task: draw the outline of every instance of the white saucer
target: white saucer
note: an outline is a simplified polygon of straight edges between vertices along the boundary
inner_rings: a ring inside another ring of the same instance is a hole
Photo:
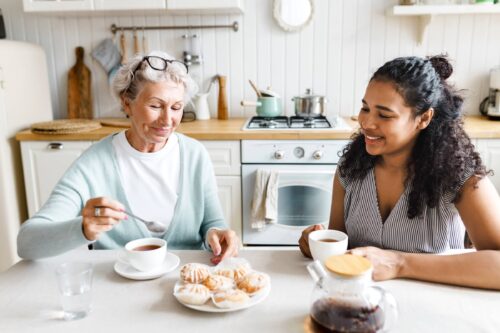
[[[114,268],[115,272],[123,277],[135,280],[145,280],[154,279],[159,277],[175,269],[179,265],[180,261],[179,257],[173,253],[167,252],[165,260],[161,266],[153,270],[145,272],[140,271],[128,264],[119,260],[115,263]]]

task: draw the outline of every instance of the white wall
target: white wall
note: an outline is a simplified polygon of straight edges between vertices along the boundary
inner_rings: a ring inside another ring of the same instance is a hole
[[[384,12],[387,7],[396,4],[397,0],[315,0],[316,11],[313,23],[299,33],[285,33],[272,20],[272,0],[245,0],[245,15],[176,16],[133,13],[119,16],[94,15],[82,16],[52,16],[23,13],[21,0],[0,0],[0,4],[6,23],[8,38],[40,43],[47,52],[53,105],[55,118],[66,118],[66,75],[75,60],[74,47],[81,45],[86,49],[86,62],[92,71],[95,116],[100,117],[122,116],[110,94],[105,73],[88,54],[103,38],[112,36],[109,29],[112,23],[119,25],[170,25],[229,24],[236,20],[240,22],[240,30],[235,33],[231,29],[191,31],[201,36],[204,65],[194,70],[206,86],[209,78],[217,73],[228,76],[228,96],[231,117],[251,116],[255,110],[240,108],[239,103],[242,98],[253,100],[255,96],[247,81],[252,78],[263,88],[269,85],[283,96],[287,114],[293,113],[292,97],[303,92],[305,88],[312,87],[315,93],[327,95],[329,102],[329,112],[336,111],[346,116],[357,113],[366,83],[373,71],[387,60],[402,55],[430,55],[445,52],[454,60],[455,73],[452,79],[459,88],[467,89],[466,113],[476,114],[480,100],[487,95],[489,69],[500,65],[500,15],[462,15],[438,16],[431,24],[426,42],[417,46],[418,17],[385,17]],[[164,49],[180,58],[183,45],[181,35],[188,32],[181,30],[146,31],[150,49]],[[215,116],[217,90],[213,89],[210,100],[211,113]],[[127,39],[131,49],[132,37],[130,32]]]

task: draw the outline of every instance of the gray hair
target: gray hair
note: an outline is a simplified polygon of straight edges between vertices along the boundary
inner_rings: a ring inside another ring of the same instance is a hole
[[[198,91],[198,87],[196,83],[186,71],[183,65],[175,62],[169,63],[164,71],[156,70],[149,66],[146,61],[142,62],[144,55],[137,55],[125,63],[118,71],[113,80],[112,87],[114,95],[121,101],[122,96],[134,101],[143,87],[144,83],[149,82],[159,82],[166,81],[184,85],[184,102],[187,103]],[[157,56],[167,60],[176,60],[172,56],[162,51],[152,51],[147,56]],[[132,72],[139,66],[135,73]]]

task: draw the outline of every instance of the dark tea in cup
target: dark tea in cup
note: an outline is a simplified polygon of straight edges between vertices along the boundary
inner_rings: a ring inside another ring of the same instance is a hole
[[[326,239],[321,239],[318,241],[325,242],[338,242],[338,240],[329,238],[324,238]]]
[[[143,246],[139,246],[133,249],[133,251],[148,251],[155,250],[161,247],[162,246],[156,245],[141,245]]]

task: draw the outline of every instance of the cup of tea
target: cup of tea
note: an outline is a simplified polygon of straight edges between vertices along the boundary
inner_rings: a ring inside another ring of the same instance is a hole
[[[165,260],[167,249],[167,243],[164,239],[154,238],[143,238],[128,242],[125,246],[124,253],[120,257],[121,260],[132,266],[136,269],[143,272],[150,271],[160,266]]]
[[[337,255],[342,254],[347,250],[348,244],[348,236],[344,232],[336,230],[318,230],[314,231],[309,234],[309,246],[312,256],[314,260],[319,260],[324,266],[324,261],[329,257],[333,255]]]

